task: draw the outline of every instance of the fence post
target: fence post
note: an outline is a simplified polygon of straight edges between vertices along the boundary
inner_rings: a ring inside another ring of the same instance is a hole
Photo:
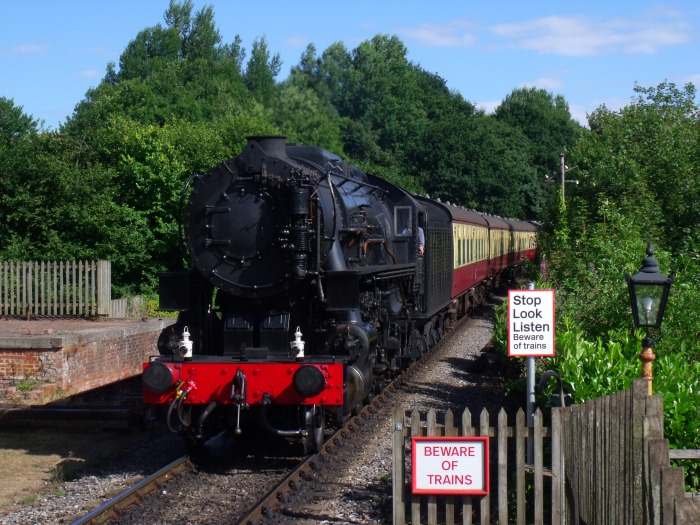
[[[481,497],[480,507],[481,523],[486,524],[490,523],[490,493]],[[480,436],[484,436],[490,438],[489,418],[489,414],[485,407],[483,408],[480,414]]]
[[[97,263],[97,315],[109,316],[111,297],[111,261],[105,260],[99,260]]]
[[[552,408],[551,429],[551,467],[552,475],[551,482],[552,514],[551,521],[552,525],[562,525],[562,507],[564,499],[564,493],[563,458],[561,442],[562,438],[561,408]]]
[[[405,525],[404,479],[404,456],[405,452],[404,441],[404,410],[397,406],[394,411],[393,418],[394,422],[393,439],[393,525]]]
[[[472,518],[473,504],[471,496],[463,496],[462,503],[463,525],[472,525]],[[465,408],[462,415],[462,435],[466,437],[475,435],[475,430],[472,424],[472,418],[471,413],[468,408]]]

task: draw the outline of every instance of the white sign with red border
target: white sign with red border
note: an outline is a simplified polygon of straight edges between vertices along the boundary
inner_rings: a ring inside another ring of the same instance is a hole
[[[412,490],[414,494],[447,494],[484,495],[488,494],[489,479],[488,470],[488,437],[412,437]]]
[[[509,341],[508,348],[509,356],[525,356],[554,357],[555,351],[554,290],[509,290],[508,327],[508,335]]]

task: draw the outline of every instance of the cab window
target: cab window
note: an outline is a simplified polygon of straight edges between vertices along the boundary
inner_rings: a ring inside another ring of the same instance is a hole
[[[394,210],[394,228],[396,236],[409,236],[412,234],[411,207],[396,207]]]

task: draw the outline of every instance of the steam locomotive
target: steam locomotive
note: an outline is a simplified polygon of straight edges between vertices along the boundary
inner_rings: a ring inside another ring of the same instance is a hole
[[[259,436],[260,432],[302,444],[307,454],[320,450],[326,429],[340,423],[437,342],[455,319],[475,307],[502,275],[535,256],[536,228],[533,224],[486,215],[416,195],[366,173],[322,148],[289,143],[281,136],[251,136],[240,155],[213,168],[208,174],[195,176],[186,216],[185,238],[191,258],[190,270],[166,272],[160,276],[160,308],[180,312],[176,323],[162,333],[158,344],[160,355],[143,364],[144,404],[161,406],[171,431],[180,433],[194,446],[221,432]]]

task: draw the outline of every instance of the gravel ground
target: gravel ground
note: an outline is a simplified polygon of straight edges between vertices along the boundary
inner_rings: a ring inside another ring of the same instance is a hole
[[[402,406],[407,410],[418,409],[421,413],[431,409],[442,412],[450,407],[458,420],[465,407],[470,409],[474,425],[478,423],[479,412],[486,407],[493,422],[502,406],[510,413],[514,412],[513,402],[504,396],[499,358],[489,350],[492,329],[491,308],[486,306],[453,336],[428,367],[424,368],[391,399],[392,405]],[[372,427],[372,433],[361,437],[363,445],[360,452],[353,455],[344,468],[318,480],[298,496],[291,499],[283,513],[270,519],[269,523],[312,525],[351,524],[376,525],[392,523],[391,483],[393,422],[390,416],[391,408],[387,406],[380,424]]]
[[[0,525],[40,525],[69,524],[81,517],[135,483],[146,475],[150,474],[184,453],[182,439],[166,431],[152,432],[136,434],[131,446],[125,449],[119,457],[90,473],[74,480],[48,486],[46,492],[39,495],[31,505],[24,506],[18,510],[0,509]]]
[[[466,326],[451,338],[430,366],[423,369],[392,398],[392,402],[409,409],[427,410],[431,408],[442,411],[451,407],[459,416],[464,408],[470,408],[475,421],[482,408],[486,407],[493,418],[504,404],[507,410],[508,400],[504,398],[498,358],[488,351],[492,328],[491,308],[487,306],[466,322]],[[327,480],[316,480],[323,485],[333,484],[332,499],[322,490],[306,490],[287,505],[285,514],[278,517],[274,523],[298,523],[306,525],[320,525],[341,523],[371,525],[391,522],[391,494],[392,420],[387,416],[369,435],[362,436],[361,452],[353,455],[333,475],[332,484]],[[63,484],[51,493],[38,499],[34,504],[0,517],[0,525],[46,525],[70,523],[124,489],[144,474],[158,469],[181,452],[179,438],[166,432],[154,437],[142,438],[121,460],[92,475]],[[211,523],[194,513],[189,519],[180,519],[181,524]],[[205,485],[199,488],[202,499],[211,493]],[[240,489],[239,483],[232,481],[235,489]],[[190,500],[200,495],[189,493]]]

